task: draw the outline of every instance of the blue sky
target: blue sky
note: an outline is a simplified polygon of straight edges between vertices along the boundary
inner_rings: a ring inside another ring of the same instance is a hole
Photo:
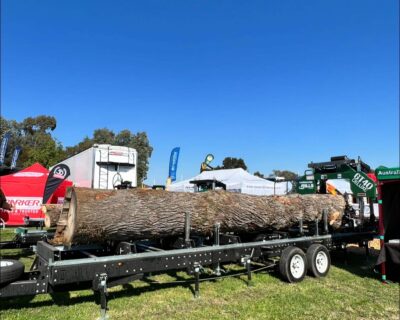
[[[54,115],[59,123],[53,135],[66,146],[75,144],[95,129],[105,127],[117,131],[127,128],[134,132],[146,131],[155,150],[150,162],[149,183],[164,183],[168,172],[169,153],[174,146],[182,147],[177,178],[188,178],[198,173],[200,163],[207,153],[214,153],[216,165],[226,156],[243,157],[251,172],[258,171],[268,174],[274,169],[287,169],[302,173],[310,161],[326,161],[332,155],[361,156],[364,161],[375,167],[379,165],[399,166],[399,6],[397,0],[265,1],[176,1],[2,0],[1,95],[2,114],[5,118],[18,120],[42,114]]]

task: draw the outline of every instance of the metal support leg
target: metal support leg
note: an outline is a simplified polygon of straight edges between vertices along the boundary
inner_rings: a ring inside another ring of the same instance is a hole
[[[303,220],[304,219],[300,218],[299,223],[299,232],[302,237],[304,235]]]
[[[251,260],[249,259],[247,259],[246,262],[247,276],[248,280],[247,285],[250,286],[251,284],[252,279],[251,266]]]
[[[323,232],[324,234],[328,234],[328,212],[325,208],[323,211]]]
[[[348,265],[348,256],[347,245],[345,244],[343,245],[344,259],[344,264],[347,265]]]
[[[219,246],[220,244],[220,223],[216,223],[214,226],[214,244],[215,246]],[[218,276],[222,275],[221,274],[221,271],[220,264],[218,261],[214,266],[214,274]]]
[[[360,219],[360,223],[362,230],[364,227],[364,219],[365,221],[364,213],[364,209],[365,207],[364,198],[362,197],[357,198],[359,199],[359,209]]]
[[[195,294],[195,298],[199,298],[200,294],[199,282],[200,272],[200,266],[195,266],[194,272],[195,276],[195,290],[194,288]]]
[[[374,207],[372,199],[369,199],[370,203],[369,202],[370,210],[370,223],[374,223],[376,219],[375,213],[374,211]]]
[[[364,243],[365,247],[366,261],[369,262],[370,253],[368,241],[365,241]]]
[[[96,291],[98,291],[100,295],[100,307],[101,307],[99,320],[107,320],[108,318],[107,309],[108,311],[107,302],[107,294],[108,296],[107,287],[107,274],[103,273],[104,274],[100,274],[96,280],[97,284],[97,286],[95,286]]]
[[[189,212],[185,213],[185,232],[185,244],[186,248],[190,248],[191,246],[190,235],[191,221],[191,217]]]

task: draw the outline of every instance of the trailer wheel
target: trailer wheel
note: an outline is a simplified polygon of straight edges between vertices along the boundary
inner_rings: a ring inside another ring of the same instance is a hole
[[[326,276],[329,271],[331,263],[330,255],[328,249],[324,245],[318,244],[313,244],[308,248],[307,253],[307,259],[309,263],[308,268],[309,274],[317,278]]]
[[[282,251],[279,263],[279,267],[280,273],[283,279],[291,283],[298,282],[302,281],[306,275],[307,267],[307,259],[305,254],[300,248],[291,246],[286,248]]]
[[[24,266],[20,261],[8,259],[0,259],[0,284],[8,283],[18,279],[20,278],[24,271]]]

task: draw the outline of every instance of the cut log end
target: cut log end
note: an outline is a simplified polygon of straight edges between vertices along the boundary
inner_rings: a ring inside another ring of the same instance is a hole
[[[54,238],[52,242],[54,244],[71,245],[74,237],[76,227],[76,223],[77,201],[76,194],[73,188],[72,188],[67,191],[69,196],[65,198],[61,214],[58,221]]]
[[[50,228],[56,226],[59,219],[60,215],[61,214],[63,205],[61,204],[46,204],[42,206],[42,211],[45,215],[45,219],[44,223],[46,228]]]

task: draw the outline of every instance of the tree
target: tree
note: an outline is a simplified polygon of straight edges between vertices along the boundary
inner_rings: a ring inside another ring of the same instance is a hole
[[[125,129],[116,134],[113,131],[106,128],[102,128],[94,131],[93,138],[86,137],[80,142],[77,145],[68,147],[66,149],[67,156],[72,156],[89,148],[95,144],[107,144],[123,146],[134,148],[138,153],[137,173],[138,177],[138,184],[142,183],[147,178],[147,174],[149,167],[149,159],[151,156],[153,149],[145,132],[139,132],[135,134],[129,130]]]
[[[247,170],[247,167],[243,159],[239,158],[229,157],[225,157],[222,163],[222,166],[218,166],[214,168],[217,169],[230,169],[241,168],[245,170]]]
[[[128,129],[123,130],[116,134],[111,130],[104,128],[96,129],[93,133],[93,138],[87,136],[80,142],[74,146],[70,146],[64,149],[61,143],[52,136],[52,132],[56,129],[57,123],[55,118],[51,116],[42,115],[35,117],[29,117],[20,122],[14,120],[10,120],[0,117],[0,139],[8,132],[12,133],[8,144],[5,163],[10,165],[13,151],[16,146],[21,146],[22,150],[16,166],[25,167],[37,162],[47,167],[51,166],[67,158],[83,151],[93,146],[93,144],[108,144],[124,146],[135,148],[138,153],[138,161],[137,165],[138,183],[142,183],[147,178],[147,174],[149,167],[149,162],[153,149],[145,132],[139,132],[134,134]]]
[[[287,180],[291,180],[293,181],[297,179],[298,177],[299,176],[295,173],[291,171],[287,170],[273,170],[273,176],[279,177],[283,177]]]
[[[87,136],[84,139],[76,145],[74,146],[66,147],[66,156],[69,157],[79,153],[93,146],[93,140]]]
[[[49,116],[41,115],[40,116],[34,117],[35,118],[29,117],[27,118],[22,121],[21,126],[21,127],[25,133],[26,134],[35,135],[33,134],[37,132],[46,133],[44,132],[49,133],[49,131],[53,131],[56,127],[56,120],[53,116]]]
[[[99,144],[114,144],[115,138],[115,133],[112,131],[106,128],[102,128],[94,131],[93,136],[93,142]]]
[[[5,162],[6,164],[10,164],[13,151],[16,146],[22,146],[22,151],[16,165],[20,167],[25,167],[37,162],[38,162],[47,167],[53,165],[62,160],[65,156],[61,143],[52,137],[52,132],[56,127],[56,119],[51,116],[41,115],[36,117],[29,117],[20,122],[13,120],[8,120],[4,118],[1,118],[1,124],[0,133],[2,138],[6,132],[11,132],[11,137],[9,141]]]
[[[145,132],[139,132],[135,135],[132,135],[131,143],[128,145],[136,149],[138,153],[138,162],[137,166],[138,178],[138,182],[142,183],[147,177],[147,173],[149,168],[149,159],[151,156],[153,149],[150,144],[149,140]]]
[[[65,153],[61,144],[50,136],[40,132],[33,135],[33,147],[26,148],[25,152],[26,158],[24,161],[24,167],[32,165],[34,163],[38,162],[44,166],[49,167],[64,159]]]
[[[260,177],[261,178],[265,178],[264,174],[263,174],[258,171],[257,171],[253,173],[255,174],[253,175]]]

